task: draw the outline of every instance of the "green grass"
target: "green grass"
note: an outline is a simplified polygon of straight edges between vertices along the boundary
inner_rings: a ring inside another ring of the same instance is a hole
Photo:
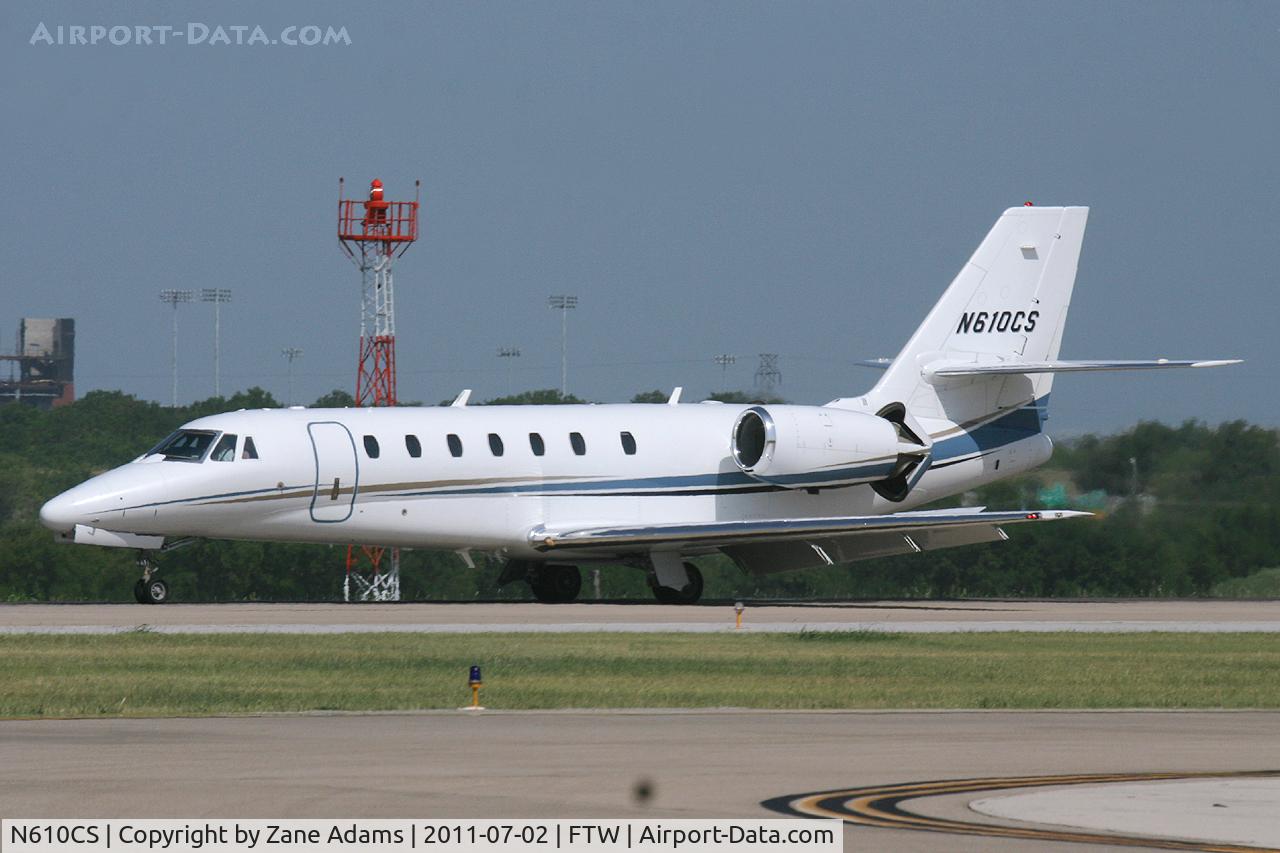
[[[1210,596],[1220,598],[1267,599],[1280,598],[1280,568],[1269,568],[1238,578],[1234,578],[1215,584],[1210,591]]]
[[[169,635],[139,632],[106,636],[0,635],[0,717],[201,715],[326,710],[364,711],[458,707],[468,701],[467,672],[473,662],[484,667],[483,704],[498,709],[667,707],[735,707],[795,709],[902,708],[1280,708],[1280,636],[1265,634],[981,634],[907,635],[866,632],[809,632],[793,635],[594,634]]]

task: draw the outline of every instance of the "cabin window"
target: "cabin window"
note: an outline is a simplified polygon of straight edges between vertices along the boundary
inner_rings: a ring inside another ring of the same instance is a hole
[[[532,453],[539,457],[544,456],[545,452],[545,444],[540,434],[535,432],[529,433],[529,441]]]
[[[501,457],[504,452],[504,446],[501,437],[495,433],[490,433],[488,436],[488,441],[492,454],[496,457]]]
[[[367,454],[370,459],[377,459],[380,454],[380,448],[377,439],[371,435],[365,435],[363,438],[363,444]]]
[[[212,461],[234,461],[237,441],[237,434],[224,433],[212,452],[211,457]]]
[[[241,459],[251,459],[255,460],[259,458],[253,438],[250,436],[246,436],[243,449],[241,455]]]
[[[586,451],[586,445],[583,436],[577,432],[570,432],[570,441],[574,454],[580,456],[585,455]]]
[[[407,434],[404,438],[406,449],[411,458],[420,458],[422,454],[422,448],[419,440],[415,435]]]
[[[635,455],[637,450],[636,440],[629,431],[624,431],[620,433],[621,445],[626,455]]]
[[[217,435],[217,431],[195,430],[177,430],[149,451],[146,455],[162,454],[166,460],[175,461],[202,462]]]
[[[447,441],[448,449],[453,457],[461,457],[463,454],[463,445],[461,439],[455,434],[447,434]]]

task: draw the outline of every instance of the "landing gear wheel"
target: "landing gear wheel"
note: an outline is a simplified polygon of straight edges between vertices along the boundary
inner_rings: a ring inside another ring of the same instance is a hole
[[[581,573],[576,565],[547,565],[543,564],[529,573],[529,583],[535,598],[542,603],[567,603],[575,600],[581,589]]]
[[[155,576],[158,569],[154,564],[149,553],[145,551],[139,551],[137,563],[142,572],[142,578],[135,583],[134,590],[135,599],[141,604],[160,604],[166,602],[169,596],[167,584]]]
[[[154,577],[147,581],[140,581],[143,587],[144,603],[151,604],[160,604],[165,603],[168,599],[168,590],[167,585],[163,580]]]
[[[655,585],[653,591],[656,599],[662,604],[692,604],[697,602],[701,597],[704,587],[704,579],[698,568],[692,563],[687,562],[683,563],[688,579],[686,585],[679,590]]]

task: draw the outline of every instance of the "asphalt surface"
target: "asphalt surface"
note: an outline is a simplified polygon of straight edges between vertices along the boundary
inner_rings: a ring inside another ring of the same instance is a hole
[[[1280,770],[1280,712],[773,712],[711,711],[600,711],[315,715],[191,719],[0,721],[0,817],[471,817],[551,818],[574,817],[770,817],[765,801],[788,801],[809,793],[939,780],[1059,774],[1211,773]],[[733,630],[734,610],[726,603],[687,607],[635,604],[453,604],[0,605],[0,632],[101,632],[147,628],[174,631],[362,631]],[[743,630],[1085,630],[1280,631],[1280,602],[1192,601],[983,601],[787,605],[747,604]],[[1125,847],[849,825],[845,850],[938,851],[1133,849]],[[970,809],[975,793],[908,799],[902,807],[935,823],[1002,820]],[[1004,819],[1009,826],[1037,825]]]
[[[688,607],[636,603],[547,605],[515,601],[508,603],[408,604],[169,604],[157,606],[130,604],[86,605],[0,604],[0,633],[103,633],[133,630],[141,626],[160,632],[255,632],[322,633],[405,631],[417,632],[664,631],[734,631],[735,613],[731,602]],[[971,601],[892,601],[810,605],[747,603],[743,616],[742,631],[865,630],[916,632],[979,631],[1075,631],[1280,632],[1280,601],[1164,600],[1080,601],[977,600]]]
[[[362,715],[323,715],[180,719],[3,721],[0,730],[0,817],[268,817],[763,818],[774,816],[761,802],[816,791],[929,780],[1064,773],[1212,772],[1280,769],[1280,713],[1270,712],[501,712]],[[1112,847],[850,825],[846,829],[845,851],[1066,851]],[[920,800],[919,812],[941,818],[994,820],[968,809],[975,795]],[[635,790],[646,785],[653,793],[645,800]]]

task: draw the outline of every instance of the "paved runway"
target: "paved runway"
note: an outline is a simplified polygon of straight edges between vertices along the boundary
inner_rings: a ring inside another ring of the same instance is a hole
[[[687,712],[638,711],[328,715],[146,720],[0,721],[0,815],[22,817],[706,817],[770,817],[761,801],[806,792],[925,780],[1063,773],[1189,772],[1280,769],[1280,712]],[[846,851],[1069,851],[1112,847],[851,826],[846,828]],[[992,820],[969,810],[967,796],[930,800],[919,809],[943,818]],[[642,802],[633,794],[637,782],[650,782],[654,795]]]
[[[415,632],[663,631],[706,632],[733,630],[735,613],[730,602],[686,607],[642,603],[545,605],[520,602],[512,603],[398,604],[271,604],[63,605],[17,604],[0,605],[0,633],[105,633],[133,630],[142,625],[157,632],[209,633],[218,632],[348,633],[404,631]],[[1077,631],[1280,632],[1280,601],[1160,600],[1079,601],[1045,600],[977,600],[969,601],[891,601],[809,605],[748,603],[742,629],[757,632],[799,631],[804,629],[918,632],[979,631]]]

